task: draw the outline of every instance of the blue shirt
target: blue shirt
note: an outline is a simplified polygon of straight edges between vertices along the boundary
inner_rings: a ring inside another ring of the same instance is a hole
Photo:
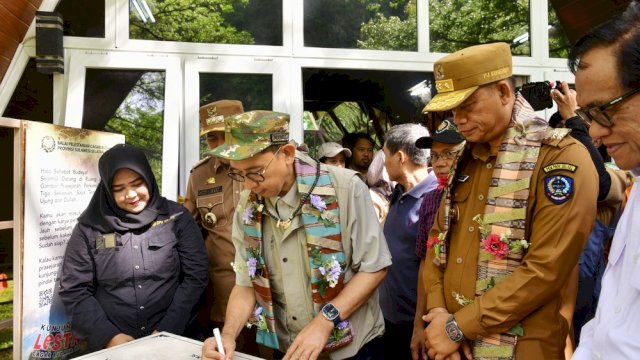
[[[412,324],[414,319],[417,296],[417,284],[420,259],[415,252],[417,232],[419,220],[419,210],[424,196],[437,187],[437,181],[434,172],[430,171],[427,177],[406,193],[399,183],[393,191],[389,212],[384,225],[384,232],[393,261],[392,265],[387,268],[387,274],[379,289],[380,304],[385,319],[395,324]]]

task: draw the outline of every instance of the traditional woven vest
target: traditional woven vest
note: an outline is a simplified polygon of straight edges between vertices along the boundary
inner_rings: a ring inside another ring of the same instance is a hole
[[[559,141],[569,133],[569,129],[551,129],[544,120],[537,118],[531,107],[519,93],[516,98],[512,119],[502,141],[497,156],[485,207],[484,214],[479,214],[474,218],[479,224],[481,236],[478,260],[475,297],[479,297],[513,272],[520,264],[529,245],[525,237],[527,208],[531,177],[538,159],[541,144]],[[500,360],[515,359],[515,348],[517,337],[524,334],[525,329],[518,323],[506,333],[489,335],[485,337],[479,336],[474,342],[473,357],[477,360]],[[452,184],[456,176],[452,171],[445,192],[444,232],[440,236],[442,241],[439,253],[434,261],[444,267],[446,263],[446,250],[449,239],[448,231],[451,215],[450,206],[451,202]],[[452,294],[461,305],[465,306],[474,301],[457,294]]]
[[[312,165],[296,157],[294,164],[296,175],[296,185],[301,195],[311,191],[309,199],[302,205],[301,217],[306,237],[308,259],[311,270],[309,295],[314,303],[314,316],[320,311],[322,306],[335,297],[344,288],[345,258],[342,245],[341,228],[339,220],[340,212],[336,194],[329,171],[321,168],[319,163]],[[264,259],[263,234],[262,230],[264,215],[264,200],[251,192],[244,210],[244,244],[248,261],[247,266],[253,285],[257,302],[250,324],[257,326],[257,342],[269,347],[279,349],[276,331],[271,289],[268,270]],[[353,339],[352,326],[348,320],[344,320],[334,328],[323,351],[333,351],[350,343]],[[318,175],[316,186],[311,187]]]

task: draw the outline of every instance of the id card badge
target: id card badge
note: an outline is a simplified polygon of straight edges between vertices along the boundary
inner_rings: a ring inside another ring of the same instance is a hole
[[[116,234],[114,233],[110,233],[108,234],[98,234],[96,238],[96,249],[100,249],[115,248],[116,246]]]

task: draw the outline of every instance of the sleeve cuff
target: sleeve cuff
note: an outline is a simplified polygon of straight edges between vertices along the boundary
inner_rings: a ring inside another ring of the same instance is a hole
[[[475,339],[479,335],[484,335],[485,333],[484,329],[480,323],[479,319],[475,317],[476,311],[474,304],[470,304],[455,313],[454,316],[459,327],[462,332],[467,339]]]

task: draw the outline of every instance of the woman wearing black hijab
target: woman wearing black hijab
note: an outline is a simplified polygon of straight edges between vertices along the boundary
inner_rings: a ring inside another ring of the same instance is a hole
[[[60,279],[60,297],[71,319],[71,326],[75,337],[88,340],[88,350],[92,351],[113,346],[160,331],[182,334],[195,313],[197,303],[207,283],[208,261],[201,233],[190,215],[184,207],[161,196],[154,176],[143,152],[134,146],[121,144],[106,151],[99,160],[100,182],[88,206],[79,218],[67,246]]]

